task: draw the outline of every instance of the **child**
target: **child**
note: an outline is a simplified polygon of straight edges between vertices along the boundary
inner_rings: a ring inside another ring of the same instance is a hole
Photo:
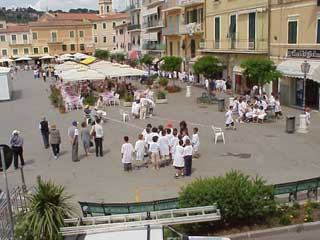
[[[124,163],[124,171],[127,172],[132,171],[132,161],[133,147],[131,143],[129,143],[129,137],[125,135],[124,140],[125,143],[124,143],[121,148],[122,160],[123,165]]]
[[[168,165],[169,159],[169,143],[168,139],[166,135],[166,131],[165,130],[161,130],[163,131],[160,133],[159,141],[160,153],[161,160],[166,162],[166,165]]]
[[[181,139],[178,144],[175,148],[174,157],[173,155],[174,162],[173,160],[173,165],[176,170],[175,178],[178,178],[180,176],[184,176],[183,169],[185,165],[183,153],[184,153],[183,142]]]
[[[282,111],[279,98],[277,96],[275,99],[275,117],[278,118],[280,117],[278,116],[282,117]]]
[[[177,128],[174,128],[173,130],[173,134],[171,139],[170,142],[170,150],[171,158],[173,158],[175,153],[176,146],[178,145],[179,141],[178,136],[178,132]]]
[[[149,151],[151,156],[151,160],[153,165],[153,169],[155,170],[159,170],[160,168],[159,160],[160,156],[159,154],[160,152],[160,148],[158,143],[158,136],[153,136],[152,141],[152,142],[149,146]]]
[[[135,144],[135,148],[134,150],[136,154],[136,161],[140,161],[138,162],[144,161],[145,153],[145,143],[143,139],[143,135],[141,134],[139,134],[138,139]],[[140,167],[139,165],[138,169]]]
[[[266,116],[266,114],[263,106],[260,106],[257,114],[258,115],[257,118],[258,123],[260,119],[261,122],[262,124]]]
[[[233,130],[237,130],[236,129],[234,125],[233,114],[233,106],[230,106],[228,111],[227,111],[225,115],[226,121],[225,119],[226,129],[230,129],[230,126]]]
[[[308,127],[310,124],[311,115],[310,112],[311,111],[309,107],[306,107],[305,111],[306,119],[306,123]]]
[[[189,140],[190,142],[190,139],[188,135],[186,130],[183,130],[182,133],[182,138],[184,145],[186,144],[186,140]]]
[[[187,139],[185,143],[185,145],[183,153],[184,158],[185,172],[185,176],[191,176],[192,170],[192,157],[193,149],[191,145],[191,143],[189,139]]]
[[[193,130],[192,140],[193,152],[193,156],[196,158],[200,157],[199,156],[199,152],[198,154],[200,143],[198,133],[198,128],[195,127]]]

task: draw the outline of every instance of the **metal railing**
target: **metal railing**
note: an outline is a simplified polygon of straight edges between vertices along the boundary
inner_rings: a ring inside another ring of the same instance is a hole
[[[130,24],[129,26],[128,24],[128,28],[129,32],[131,30],[141,29],[141,24]]]
[[[200,4],[204,3],[204,0],[180,0],[179,3],[179,5],[186,7],[187,6],[191,6]]]
[[[143,0],[142,4],[145,6],[149,6],[162,3],[165,1],[163,0]]]
[[[145,50],[154,50],[165,51],[166,47],[165,44],[153,43],[144,43],[142,47],[144,51]]]
[[[148,28],[163,27],[164,25],[164,21],[161,19],[157,20],[155,20],[148,22],[143,22],[143,26],[144,28]]]
[[[205,41],[205,47],[199,47],[203,49],[203,48],[215,50],[228,51],[233,50],[259,52],[267,52],[268,50],[268,45],[266,40],[264,39],[258,39],[255,41],[250,41],[247,39],[233,39],[229,38],[227,39],[223,39],[219,41]]]

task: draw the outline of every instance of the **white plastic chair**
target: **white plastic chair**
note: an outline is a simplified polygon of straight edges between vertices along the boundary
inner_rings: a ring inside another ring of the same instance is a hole
[[[121,109],[119,110],[120,114],[121,117],[123,122],[129,121],[130,120],[130,116],[129,113]]]
[[[214,134],[214,139],[215,145],[220,137],[221,139],[225,145],[225,140],[224,133],[221,128],[215,127],[213,126],[215,125],[212,125],[212,129]]]

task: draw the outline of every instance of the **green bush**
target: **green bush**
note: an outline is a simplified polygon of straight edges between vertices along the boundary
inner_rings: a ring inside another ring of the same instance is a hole
[[[61,98],[59,90],[54,86],[50,86],[51,92],[50,96],[49,97],[49,98],[51,102],[54,107],[58,107],[61,101]]]
[[[308,203],[308,206],[312,209],[316,209],[320,207],[320,204],[314,201],[308,200],[307,205]]]
[[[108,60],[110,56],[110,52],[107,50],[97,49],[95,52],[94,56],[100,59]]]
[[[127,102],[133,102],[133,96],[129,94],[124,96],[124,101]]]
[[[162,91],[158,91],[157,94],[157,99],[166,99],[166,92]]]
[[[166,78],[162,77],[160,77],[159,81],[158,81],[160,86],[167,86],[169,82],[170,81]]]
[[[90,95],[86,97],[83,102],[84,104],[85,105],[94,106],[96,102],[97,99],[95,97],[91,95]]]
[[[214,177],[202,179],[198,179],[185,187],[183,187],[179,194],[180,207],[188,207],[203,206],[217,204],[217,207],[221,210],[222,217],[226,224],[231,225],[239,225],[257,223],[265,221],[267,217],[271,216],[276,213],[276,202],[274,199],[273,190],[271,186],[267,186],[265,181],[258,177],[253,178],[238,171],[231,171],[224,176]]]
[[[279,223],[282,225],[287,226],[285,225],[290,225],[291,223],[291,217],[287,214],[285,214],[281,216],[279,220]]]

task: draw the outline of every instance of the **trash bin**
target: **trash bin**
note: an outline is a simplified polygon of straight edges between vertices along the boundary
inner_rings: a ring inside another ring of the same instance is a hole
[[[218,111],[223,112],[225,111],[225,99],[223,98],[219,98],[218,101]]]
[[[295,131],[295,116],[287,116],[286,119],[286,132],[289,133],[294,133]]]

